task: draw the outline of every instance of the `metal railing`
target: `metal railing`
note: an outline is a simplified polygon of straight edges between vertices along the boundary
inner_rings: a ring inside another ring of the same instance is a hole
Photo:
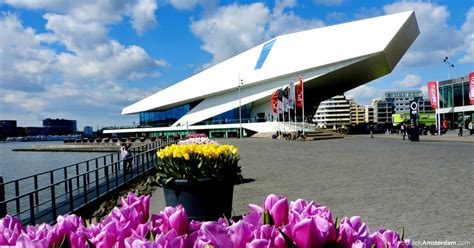
[[[122,186],[152,169],[157,161],[156,153],[158,149],[175,142],[172,138],[130,148],[133,158],[132,164],[126,173],[124,161],[120,159],[120,152],[110,154],[60,168],[47,171],[3,183],[3,179],[0,175],[0,218],[7,214],[18,219],[24,224],[33,224],[45,222],[55,223],[57,216],[74,212],[80,209],[104,196],[109,192]]]

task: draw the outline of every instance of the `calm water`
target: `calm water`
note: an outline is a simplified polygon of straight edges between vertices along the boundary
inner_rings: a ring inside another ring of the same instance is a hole
[[[102,153],[64,152],[14,152],[11,150],[15,148],[30,147],[43,144],[60,144],[63,142],[56,142],[50,141],[48,142],[14,142],[0,143],[0,176],[3,176],[4,181],[9,181],[23,177],[39,173],[53,169],[58,168],[108,154],[109,153]]]

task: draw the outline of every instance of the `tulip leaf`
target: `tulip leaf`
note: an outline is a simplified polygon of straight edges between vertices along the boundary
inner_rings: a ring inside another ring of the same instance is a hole
[[[216,248],[212,245],[207,244],[203,247],[206,248]]]
[[[155,241],[155,238],[152,232],[151,231],[147,231],[149,232],[145,235],[145,239],[146,238],[151,241]]]
[[[375,244],[374,242],[371,246],[371,248],[376,248],[377,246],[376,242]]]
[[[286,235],[279,227],[278,230],[282,236],[283,236],[288,248],[297,248],[296,246],[288,235]]]
[[[400,238],[403,242],[405,233],[404,227],[402,227],[401,234],[401,238]]]
[[[223,217],[226,221],[227,226],[231,226],[230,220],[223,212]]]
[[[70,248],[71,246],[68,238],[67,235],[64,235],[63,239],[59,247],[62,248]]]
[[[336,216],[336,218],[334,222],[335,224],[336,233],[338,233],[340,225],[338,216]]]
[[[262,216],[262,223],[263,225],[267,224],[270,225],[274,225],[274,223],[273,219],[268,210],[265,210]]]
[[[85,237],[83,237],[87,243],[89,247],[90,248],[95,248],[95,246],[90,240]]]
[[[389,248],[389,244],[387,240],[385,243],[385,248]]]

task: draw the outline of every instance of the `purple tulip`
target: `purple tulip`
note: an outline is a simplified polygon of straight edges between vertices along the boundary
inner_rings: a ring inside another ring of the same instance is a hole
[[[203,236],[209,240],[210,240],[212,245],[216,247],[232,247],[232,242],[227,232],[227,230],[223,225],[219,224],[216,222],[206,222],[202,224],[201,229],[203,232]]]
[[[121,200],[122,204],[122,208],[127,207],[131,207],[135,209],[140,216],[140,220],[139,221],[140,223],[144,223],[148,220],[149,216],[149,214],[150,196],[146,196],[144,195],[139,197],[133,193],[129,193],[126,198],[122,198]]]
[[[248,243],[253,239],[252,230],[252,225],[248,223],[241,221],[238,222],[233,224],[229,229],[229,234],[234,248],[245,248],[247,243]]]
[[[252,241],[247,245],[247,248],[267,248],[272,247],[269,245],[269,241],[264,239],[256,239]]]
[[[390,248],[411,248],[412,246],[410,241],[408,239],[407,241],[401,240],[399,235],[397,232],[390,230],[386,230],[381,228],[375,233],[374,234],[374,244],[375,242],[377,248],[384,248],[388,246]]]
[[[339,227],[337,242],[338,246],[343,247],[351,247],[353,243],[354,243],[358,240],[366,244],[370,247],[371,241],[370,232],[366,224],[362,222],[361,218],[359,216],[355,216],[347,219],[347,217],[343,218]]]
[[[298,247],[323,247],[324,243],[328,240],[330,234],[330,230],[334,227],[325,219],[317,215],[310,218],[303,219],[294,226],[292,236],[295,243]]]
[[[266,197],[264,204],[264,210],[267,210],[272,218],[275,226],[282,226],[288,223],[288,215],[289,207],[288,200],[283,196],[279,196],[272,194],[270,194],[270,195]]]
[[[23,230],[23,228],[21,224],[17,219],[12,217],[8,215],[5,216],[5,217],[0,220],[0,245],[15,245],[16,242],[19,237],[19,236]]]
[[[177,232],[178,235],[183,235],[188,233],[189,226],[186,213],[183,207],[180,205],[176,207],[167,207],[158,215],[152,215],[152,229],[156,235],[162,232],[166,233],[173,229]]]

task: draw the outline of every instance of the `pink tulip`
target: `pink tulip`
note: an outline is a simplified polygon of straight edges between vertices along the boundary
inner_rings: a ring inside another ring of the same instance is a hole
[[[139,197],[133,193],[129,193],[126,198],[122,198],[121,200],[122,204],[122,208],[129,207],[131,207],[135,209],[139,215],[139,221],[140,223],[144,223],[148,220],[149,216],[149,214],[150,196],[144,195]]]
[[[269,241],[264,239],[255,239],[247,245],[247,248],[267,248],[272,247],[269,245]]]
[[[228,235],[227,230],[223,225],[219,224],[216,222],[206,222],[202,224],[201,230],[202,230],[204,235],[203,236],[210,240],[212,245],[216,247],[232,247],[232,242],[229,236]]]
[[[8,215],[5,216],[5,217],[0,220],[0,245],[15,245],[16,242],[19,237],[19,236],[23,230],[23,228],[21,224],[17,219],[12,217]]]
[[[330,229],[334,227],[325,219],[317,215],[313,217],[307,218],[302,220],[294,226],[292,236],[295,243],[298,247],[306,248],[307,247],[322,247],[328,238],[330,233]]]
[[[351,247],[353,243],[354,243],[358,240],[365,243],[369,246],[371,245],[370,231],[369,230],[365,223],[362,222],[360,216],[355,216],[350,218],[346,218],[348,217],[343,218],[339,227],[339,231],[337,241],[338,246],[343,247]]]
[[[279,196],[272,194],[271,194],[265,199],[264,206],[264,210],[267,210],[272,218],[275,226],[282,226],[288,223],[288,215],[289,207],[288,200],[283,196]]]
[[[394,231],[382,229],[381,228],[375,233],[374,234],[374,244],[375,242],[377,248],[383,248],[387,247],[392,248],[411,248],[412,246],[409,240],[405,241],[400,239],[400,237],[398,233]]]
[[[162,232],[166,233],[173,229],[179,234],[177,235],[183,235],[188,233],[189,226],[186,213],[183,207],[180,205],[176,207],[167,207],[158,215],[152,215],[152,229],[156,235]]]
[[[252,225],[248,223],[241,221],[238,222],[233,224],[229,229],[229,234],[234,248],[245,248],[247,243],[248,243],[253,239],[252,230]]]

